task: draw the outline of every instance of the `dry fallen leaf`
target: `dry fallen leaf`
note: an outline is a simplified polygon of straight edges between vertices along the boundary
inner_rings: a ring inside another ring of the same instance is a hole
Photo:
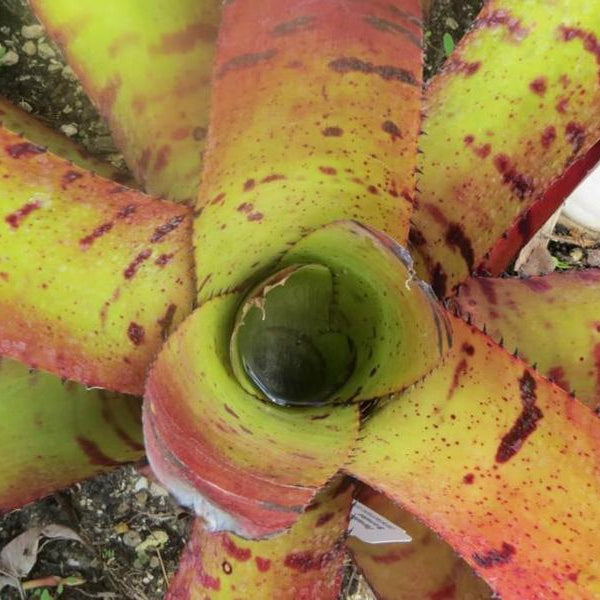
[[[521,276],[527,277],[545,275],[554,271],[556,266],[556,262],[548,249],[548,244],[553,231],[560,215],[562,209],[558,209],[550,218],[546,223],[528,243],[521,251],[515,263],[514,269]]]
[[[6,585],[19,588],[19,580],[28,575],[36,562],[39,549],[40,540],[43,538],[73,540],[83,542],[79,535],[66,526],[51,524],[41,527],[32,527],[9,542],[0,552],[0,592]]]

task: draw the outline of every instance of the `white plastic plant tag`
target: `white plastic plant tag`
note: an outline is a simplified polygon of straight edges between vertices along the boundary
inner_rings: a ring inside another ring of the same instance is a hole
[[[407,543],[412,541],[411,537],[407,532],[376,512],[359,502],[355,500],[350,514],[349,531],[349,535],[353,536],[367,543],[373,544],[396,543]]]

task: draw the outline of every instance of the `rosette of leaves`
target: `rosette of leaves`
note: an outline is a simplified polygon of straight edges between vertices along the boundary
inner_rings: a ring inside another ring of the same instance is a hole
[[[542,597],[593,598],[600,594],[598,554],[600,431],[597,417],[600,339],[598,272],[591,270],[524,280],[495,278],[598,157],[600,118],[600,13],[589,3],[501,0],[488,2],[473,27],[422,95],[420,6],[416,0],[370,1],[226,2],[219,16],[218,2],[157,1],[151,10],[131,0],[112,5],[36,0],[34,6],[109,124],[141,187],[165,199],[155,199],[89,172],[90,164],[69,147],[65,161],[46,149],[46,133],[7,106],[3,108],[0,285],[1,418],[0,508],[10,508],[142,454],[142,440],[155,475],[200,516],[169,594],[170,598],[335,598],[339,592],[351,501],[361,480],[360,499],[410,531],[412,544],[379,548],[350,539],[351,554],[378,594],[386,598]]]

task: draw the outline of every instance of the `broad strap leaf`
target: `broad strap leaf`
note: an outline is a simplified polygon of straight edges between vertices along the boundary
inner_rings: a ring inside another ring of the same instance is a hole
[[[428,528],[408,512],[381,494],[370,488],[364,487],[357,498],[364,504],[403,529],[413,538],[410,543],[380,544],[369,544],[350,535],[348,542],[348,547],[357,566],[379,598],[383,600],[413,599],[452,600],[490,600],[493,596],[491,590],[453,550],[448,544],[439,538]]]
[[[337,478],[326,491],[321,492],[294,526],[287,532],[268,540],[248,541],[231,534],[208,532],[199,518],[195,523],[190,542],[184,552],[178,573],[167,594],[168,600],[200,600],[208,596],[215,600],[222,598],[276,598],[280,600],[337,600],[340,590],[345,553],[344,546],[353,487],[348,481]]]
[[[143,457],[143,446],[140,415],[140,401],[134,398],[112,396],[100,391],[86,390],[81,385],[62,381],[56,376],[30,370],[15,361],[4,359],[0,361],[0,511],[11,509],[123,463],[138,460]]]
[[[456,285],[480,266],[485,255],[506,230],[537,201],[543,197],[550,184],[574,161],[585,154],[600,137],[600,14],[595,5],[558,0],[549,7],[547,0],[492,0],[486,4],[471,30],[459,45],[440,74],[433,78],[426,92],[424,134],[420,140],[420,171],[418,205],[414,215],[411,239],[422,258],[421,270],[431,282],[440,297],[449,294]]]
[[[201,156],[206,137],[212,66],[220,11],[218,0],[153,0],[152,5],[136,0],[121,0],[109,3],[82,2],[78,0],[32,0],[32,6],[52,38],[61,45],[71,66],[79,78],[86,92],[108,123],[114,138],[130,168],[146,191],[169,199],[193,203],[197,195],[201,171]]]
[[[158,201],[82,170],[6,130],[0,128],[0,248],[0,354],[15,358],[27,364],[85,384],[141,395],[146,370],[166,335],[191,310],[192,289],[189,209]]]
[[[497,241],[482,261],[480,270],[482,274],[498,276],[507,271],[525,245],[559,208],[562,204],[600,161],[600,142],[597,142],[587,153],[571,164],[561,176],[552,182],[543,195],[533,202],[529,208],[520,214],[507,230]]]
[[[452,316],[454,345],[444,364],[419,384],[375,413],[368,422],[347,471],[394,499],[446,540],[500,596],[511,598],[596,598],[600,593],[600,542],[592,524],[600,522],[599,500],[600,424],[591,410],[495,344],[479,330]]]
[[[93,157],[81,146],[77,144],[71,139],[49,127],[41,121],[25,111],[19,108],[0,96],[0,125],[10,131],[18,134],[37,145],[45,147],[53,153],[72,162],[79,167],[86,169],[111,180],[126,184],[130,187],[133,183],[130,176],[108,163]]]
[[[200,302],[225,289],[233,289],[276,260],[285,247],[316,227],[340,219],[354,219],[387,233],[401,244],[406,241],[413,194],[421,88],[421,36],[420,9],[418,0],[395,0],[387,3],[308,0],[283,2],[239,0],[225,4],[216,60],[209,138],[198,208],[203,210],[194,227]]]
[[[578,397],[592,408],[600,407],[600,269],[591,269],[579,271],[558,272],[545,276],[526,279],[510,278],[472,278],[460,286],[459,294],[453,301],[466,319],[470,318],[477,327],[484,329],[496,341],[502,340],[504,345],[509,351],[518,350],[519,355],[530,364],[536,363],[538,371],[567,391],[574,391]]]

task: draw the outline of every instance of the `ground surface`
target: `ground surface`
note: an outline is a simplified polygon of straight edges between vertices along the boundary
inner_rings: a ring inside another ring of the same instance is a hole
[[[168,581],[173,576],[192,518],[175,505],[164,490],[129,466],[76,486],[0,518],[0,549],[18,534],[38,524],[59,523],[76,530],[86,543],[67,541],[52,541],[43,546],[36,565],[26,581],[34,582],[25,597],[45,600],[83,598],[158,600],[163,598]],[[71,70],[64,64],[57,49],[45,37],[42,30],[21,29],[36,22],[22,0],[0,0],[0,89],[3,94],[80,142],[97,155],[119,164],[121,159],[112,142],[107,128],[83,93]],[[430,76],[443,62],[448,44],[458,41],[478,11],[482,0],[437,0],[426,26],[427,58],[426,75]],[[579,232],[560,225],[551,244],[552,253],[559,259],[559,268],[600,265],[600,251],[597,239],[583,238]],[[349,565],[343,597],[355,600],[365,600],[372,597],[364,582]],[[36,580],[51,575],[70,578],[60,587],[36,587]],[[1,600],[19,598],[18,592],[6,589],[0,593]]]

